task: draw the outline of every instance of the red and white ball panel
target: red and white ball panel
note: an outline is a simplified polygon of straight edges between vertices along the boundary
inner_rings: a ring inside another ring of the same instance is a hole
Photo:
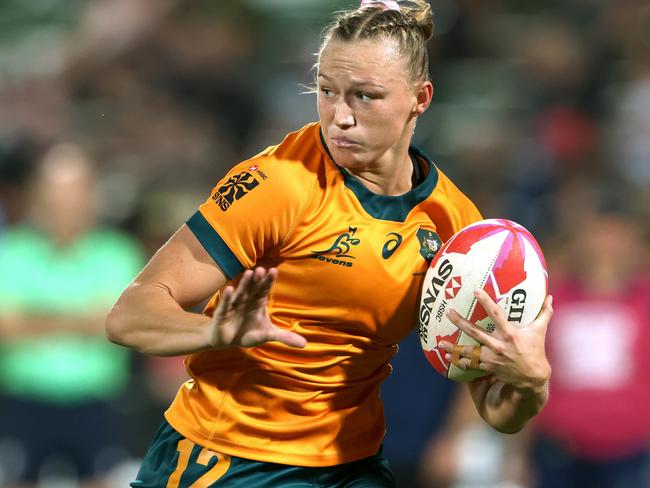
[[[520,328],[527,327],[537,317],[547,294],[548,278],[545,260],[539,245],[529,231],[517,223],[503,219],[488,219],[469,225],[450,238],[438,252],[432,261],[424,279],[420,303],[419,328],[421,343],[427,359],[438,372],[451,379],[459,381],[468,381],[488,373],[476,370],[466,371],[451,364],[445,358],[445,351],[437,347],[441,340],[462,345],[477,345],[476,341],[461,331],[447,319],[445,312],[451,308],[467,319],[489,332],[494,332],[495,325],[473,295],[474,289],[483,289],[502,307],[510,324]]]

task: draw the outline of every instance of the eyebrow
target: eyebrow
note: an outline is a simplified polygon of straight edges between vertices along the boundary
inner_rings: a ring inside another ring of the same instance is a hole
[[[352,79],[352,84],[356,86],[363,86],[367,85],[372,86],[379,88],[384,88],[384,85],[381,84],[371,80],[356,79]],[[332,81],[332,78],[322,73],[319,73],[318,76],[323,78],[328,81]]]

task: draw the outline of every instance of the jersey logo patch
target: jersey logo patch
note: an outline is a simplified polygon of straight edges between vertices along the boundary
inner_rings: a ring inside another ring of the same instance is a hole
[[[250,172],[247,171],[231,176],[217,191],[212,197],[212,198],[222,211],[228,210],[234,201],[239,200],[253,189],[259,185],[259,182]]]
[[[258,165],[251,165],[253,166],[249,167],[248,171],[252,172],[256,172],[262,179],[262,180],[266,180],[267,178],[266,174],[262,171]]]
[[[320,251],[311,251],[312,255],[311,258],[316,259],[334,264],[350,267],[354,264],[346,259],[357,259],[350,254],[349,254],[352,246],[356,246],[360,244],[360,239],[353,237],[358,229],[355,227],[349,227],[348,232],[340,234],[330,248]],[[334,256],[333,258],[325,255],[330,255]]]
[[[384,245],[382,251],[382,257],[385,259],[389,259],[401,244],[402,242],[402,237],[400,234],[393,232],[386,235],[386,237],[391,237]]]
[[[420,245],[420,249],[419,251],[422,257],[428,262],[430,262],[438,251],[442,246],[442,241],[436,233],[431,230],[419,228],[416,234]]]

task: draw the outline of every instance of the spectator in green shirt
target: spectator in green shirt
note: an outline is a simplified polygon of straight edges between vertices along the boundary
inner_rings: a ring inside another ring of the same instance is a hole
[[[90,162],[77,146],[68,144],[51,147],[37,167],[32,188],[28,223],[7,227],[0,241],[0,486],[34,487],[56,465],[62,465],[84,487],[102,487],[102,470],[109,467],[114,440],[116,415],[109,402],[125,387],[129,373],[129,352],[107,342],[104,337],[103,319],[114,300],[143,264],[143,256],[138,244],[126,235],[97,226],[98,201],[96,180]]]

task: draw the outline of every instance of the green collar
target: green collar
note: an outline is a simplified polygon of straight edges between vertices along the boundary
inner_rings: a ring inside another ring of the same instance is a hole
[[[425,153],[415,146],[409,146],[409,153],[414,162],[421,158],[428,163],[429,167],[428,173],[424,180],[405,194],[397,196],[382,195],[374,193],[364,186],[358,178],[352,175],[345,169],[337,165],[328,149],[321,130],[320,137],[322,145],[329,157],[343,175],[345,185],[353,192],[366,212],[376,219],[387,220],[397,222],[404,222],[412,209],[431,195],[438,181],[438,173],[437,169],[431,160]]]

